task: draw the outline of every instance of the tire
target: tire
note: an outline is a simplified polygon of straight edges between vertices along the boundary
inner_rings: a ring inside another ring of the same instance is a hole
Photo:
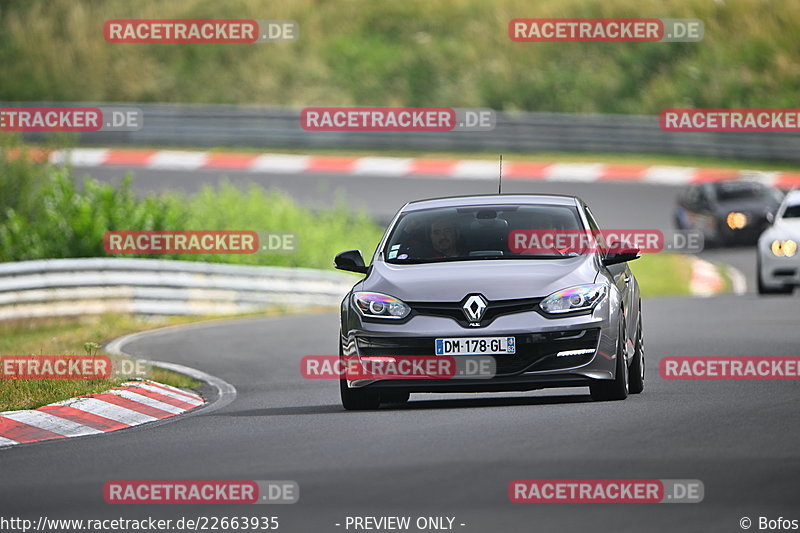
[[[771,288],[764,285],[762,280],[761,273],[761,264],[760,257],[757,261],[757,270],[756,274],[757,280],[757,286],[758,294],[763,295],[787,294],[791,294],[795,288],[792,286],[775,288]]]
[[[590,390],[591,398],[595,401],[613,401],[624,400],[627,398],[629,390],[628,371],[628,366],[625,360],[625,335],[624,318],[620,318],[620,328],[617,345],[615,376],[613,380],[600,380],[590,385]]]
[[[381,402],[387,404],[404,404],[408,402],[410,398],[410,392],[381,392],[380,395]]]
[[[732,247],[735,243],[735,239],[734,235],[729,231],[725,229],[725,224],[721,221],[718,223],[717,236],[717,240],[719,244],[719,247],[727,248]]]
[[[341,403],[345,410],[354,410],[354,411],[379,409],[381,401],[381,396],[377,391],[360,389],[352,389],[348,387],[346,379],[339,379]],[[341,344],[341,336],[340,334],[339,349],[339,353],[340,359],[343,355],[343,350]]]
[[[635,351],[633,360],[629,369],[629,394],[638,394],[642,392],[644,388],[644,373],[645,369],[644,352],[644,340],[642,330],[641,310],[640,309],[635,346]]]
[[[723,247],[723,240],[721,232],[719,229],[719,225],[714,221],[714,227],[712,235],[707,235],[705,231],[703,231],[704,239],[704,246],[709,249],[719,248]]]
[[[340,378],[340,390],[341,402],[345,410],[352,410],[356,411],[365,410],[374,410],[379,408],[381,401],[381,395],[376,391],[360,389],[352,389],[347,386],[346,380]]]

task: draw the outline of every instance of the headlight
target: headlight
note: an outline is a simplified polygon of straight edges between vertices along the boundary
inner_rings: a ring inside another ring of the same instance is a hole
[[[546,313],[551,314],[558,314],[593,310],[607,293],[607,284],[585,284],[564,289],[551,294],[544,299],[540,304],[541,309]]]
[[[353,296],[353,301],[360,312],[363,316],[371,318],[401,319],[406,317],[410,312],[410,307],[401,301],[385,294],[370,292],[356,292]]]
[[[773,254],[777,257],[792,257],[796,254],[798,245],[794,240],[786,240],[782,241],[778,240],[774,240],[772,243],[770,248]]]
[[[742,213],[736,212],[732,212],[727,215],[727,225],[732,229],[739,229],[744,228],[747,224],[748,220],[746,215]]]

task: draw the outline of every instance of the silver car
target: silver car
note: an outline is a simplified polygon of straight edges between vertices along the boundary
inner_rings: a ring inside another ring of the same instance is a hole
[[[759,294],[791,294],[796,286],[800,286],[800,251],[798,247],[800,243],[800,190],[793,190],[788,193],[775,216],[771,226],[764,231],[759,238],[757,249],[757,284]]]
[[[602,242],[599,228],[588,206],[580,198],[556,195],[508,194],[433,199],[408,203],[395,215],[368,267],[358,249],[337,254],[335,267],[366,275],[355,285],[341,303],[340,357],[348,360],[390,356],[452,356],[462,361],[471,357],[493,358],[493,377],[469,379],[339,379],[343,408],[351,410],[376,409],[383,403],[403,403],[414,393],[526,391],[551,387],[588,387],[594,400],[621,400],[643,390],[645,364],[639,286],[626,262],[639,257],[639,250],[598,248],[594,251],[557,248],[522,250],[511,245],[510,236],[525,231],[580,232]]]

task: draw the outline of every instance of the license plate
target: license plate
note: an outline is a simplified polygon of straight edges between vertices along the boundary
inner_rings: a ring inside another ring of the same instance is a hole
[[[515,354],[515,337],[466,337],[462,338],[444,338],[435,340],[435,351],[436,355],[458,355]]]

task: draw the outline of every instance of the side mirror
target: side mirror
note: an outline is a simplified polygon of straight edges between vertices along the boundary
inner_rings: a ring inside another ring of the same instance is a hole
[[[772,225],[774,223],[775,217],[773,213],[771,212],[767,212],[766,215],[766,219],[768,223],[768,224]]]
[[[604,266],[609,266],[623,263],[637,259],[641,257],[641,251],[638,249],[622,249],[612,248],[602,261]]]
[[[368,269],[365,265],[363,257],[360,250],[349,250],[340,253],[335,256],[334,263],[335,268],[341,270],[365,274],[367,273]]]

